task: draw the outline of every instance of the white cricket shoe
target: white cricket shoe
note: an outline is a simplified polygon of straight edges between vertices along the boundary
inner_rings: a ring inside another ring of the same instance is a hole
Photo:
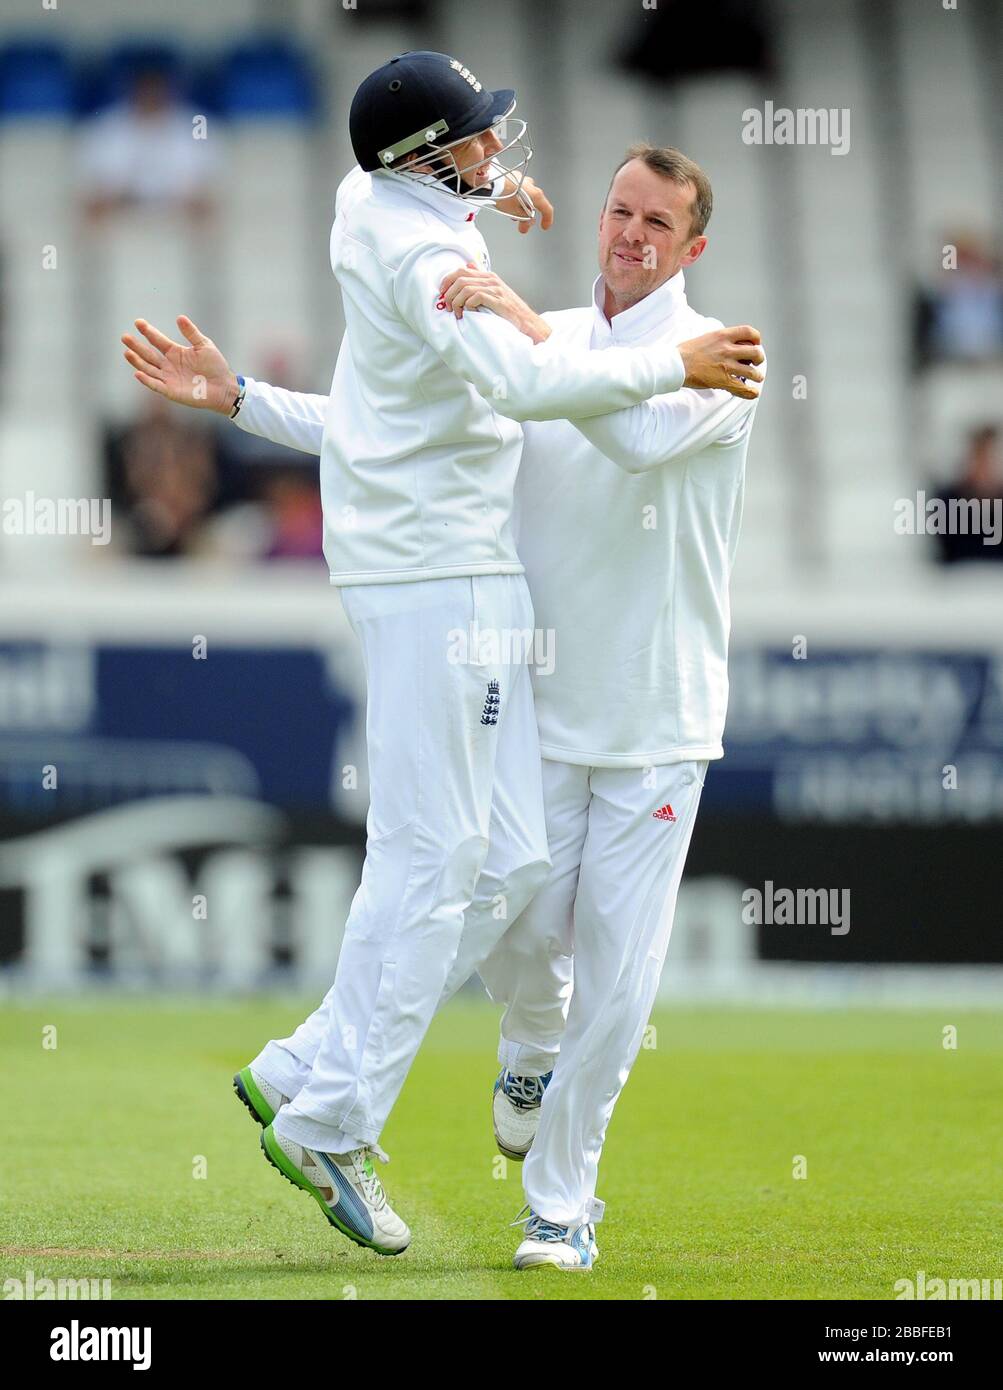
[[[542,1076],[518,1076],[503,1068],[495,1082],[492,1106],[494,1133],[499,1152],[515,1161],[523,1161],[529,1151],[537,1132],[543,1095],[553,1075],[552,1071]]]
[[[283,1095],[280,1091],[258,1072],[254,1071],[251,1066],[246,1066],[233,1077],[233,1088],[236,1094],[256,1121],[263,1126],[271,1124],[280,1108],[288,1103],[289,1097]]]
[[[329,1222],[354,1242],[384,1255],[397,1255],[408,1247],[411,1237],[409,1228],[390,1206],[373,1166],[373,1154],[386,1163],[388,1157],[375,1145],[364,1146],[345,1154],[331,1154],[312,1150],[276,1133],[272,1124],[262,1130],[260,1142],[265,1156],[289,1181],[315,1198]]]
[[[563,1270],[584,1271],[590,1270],[600,1254],[595,1239],[595,1226],[591,1223],[566,1225],[550,1222],[531,1212],[525,1223],[524,1238],[514,1256],[514,1267],[520,1269],[551,1265]]]

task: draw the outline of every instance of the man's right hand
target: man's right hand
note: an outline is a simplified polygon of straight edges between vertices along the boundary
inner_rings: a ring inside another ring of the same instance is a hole
[[[759,332],[751,326],[744,325],[720,329],[680,344],[678,348],[686,371],[685,387],[723,390],[741,398],[753,400],[759,397],[759,384],[764,380],[764,373],[757,368],[765,361]]]
[[[238,393],[238,382],[225,357],[211,340],[200,332],[194,322],[185,316],[177,318],[178,327],[190,346],[175,342],[146,320],[136,319],[135,326],[142,338],[129,333],[122,335],[126,361],[133,367],[136,379],[149,389],[173,402],[230,415]]]

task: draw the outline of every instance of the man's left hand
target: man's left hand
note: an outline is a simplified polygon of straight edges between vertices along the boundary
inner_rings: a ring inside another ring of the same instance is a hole
[[[464,310],[486,308],[510,322],[535,343],[540,343],[550,336],[551,328],[498,275],[469,264],[465,267],[450,273],[441,281],[440,296],[459,320],[463,317]]]

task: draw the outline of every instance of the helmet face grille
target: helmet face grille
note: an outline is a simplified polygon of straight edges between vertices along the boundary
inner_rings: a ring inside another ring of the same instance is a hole
[[[454,150],[472,137],[465,136],[446,145],[430,140],[387,168],[389,173],[414,181],[434,185],[459,199],[473,199],[478,207],[485,206],[515,220],[522,220],[518,215],[504,212],[497,206],[498,202],[519,196],[533,152],[526,122],[508,114],[491,127],[502,141],[502,148],[490,157],[490,183],[475,188],[465,181],[464,175],[469,175],[485,161],[481,160],[457,165]],[[531,205],[523,198],[527,216],[533,215]]]

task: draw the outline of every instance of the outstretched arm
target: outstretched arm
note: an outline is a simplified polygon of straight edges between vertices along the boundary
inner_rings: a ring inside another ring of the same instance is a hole
[[[432,348],[452,372],[469,383],[500,414],[519,421],[584,417],[630,406],[656,394],[680,389],[686,371],[676,347],[662,344],[647,348],[614,348],[600,354],[547,343],[535,345],[499,315],[473,313],[459,323],[441,297],[440,284],[445,276],[463,266],[456,250],[427,246],[418,248],[397,267],[394,289],[397,307],[414,332]]]
[[[136,320],[137,335],[124,333],[125,358],[134,369],[134,375],[145,387],[174,402],[230,416],[238,397],[239,384],[223,353],[186,315],[176,321],[189,346],[174,341],[145,319]],[[289,391],[247,377],[243,402],[234,422],[247,432],[307,453],[320,455],[327,396]]]
[[[757,400],[764,374],[761,368],[765,360],[758,331],[748,324],[717,330],[677,345],[685,372],[685,380],[667,388],[674,393],[681,384],[694,389],[723,391],[743,400]],[[443,279],[440,287],[443,303],[461,320],[465,310],[485,308],[504,319],[535,344],[546,342],[552,330],[549,325],[498,276],[467,263],[467,267],[455,269]],[[592,418],[598,412],[591,410],[565,413],[568,419]]]

